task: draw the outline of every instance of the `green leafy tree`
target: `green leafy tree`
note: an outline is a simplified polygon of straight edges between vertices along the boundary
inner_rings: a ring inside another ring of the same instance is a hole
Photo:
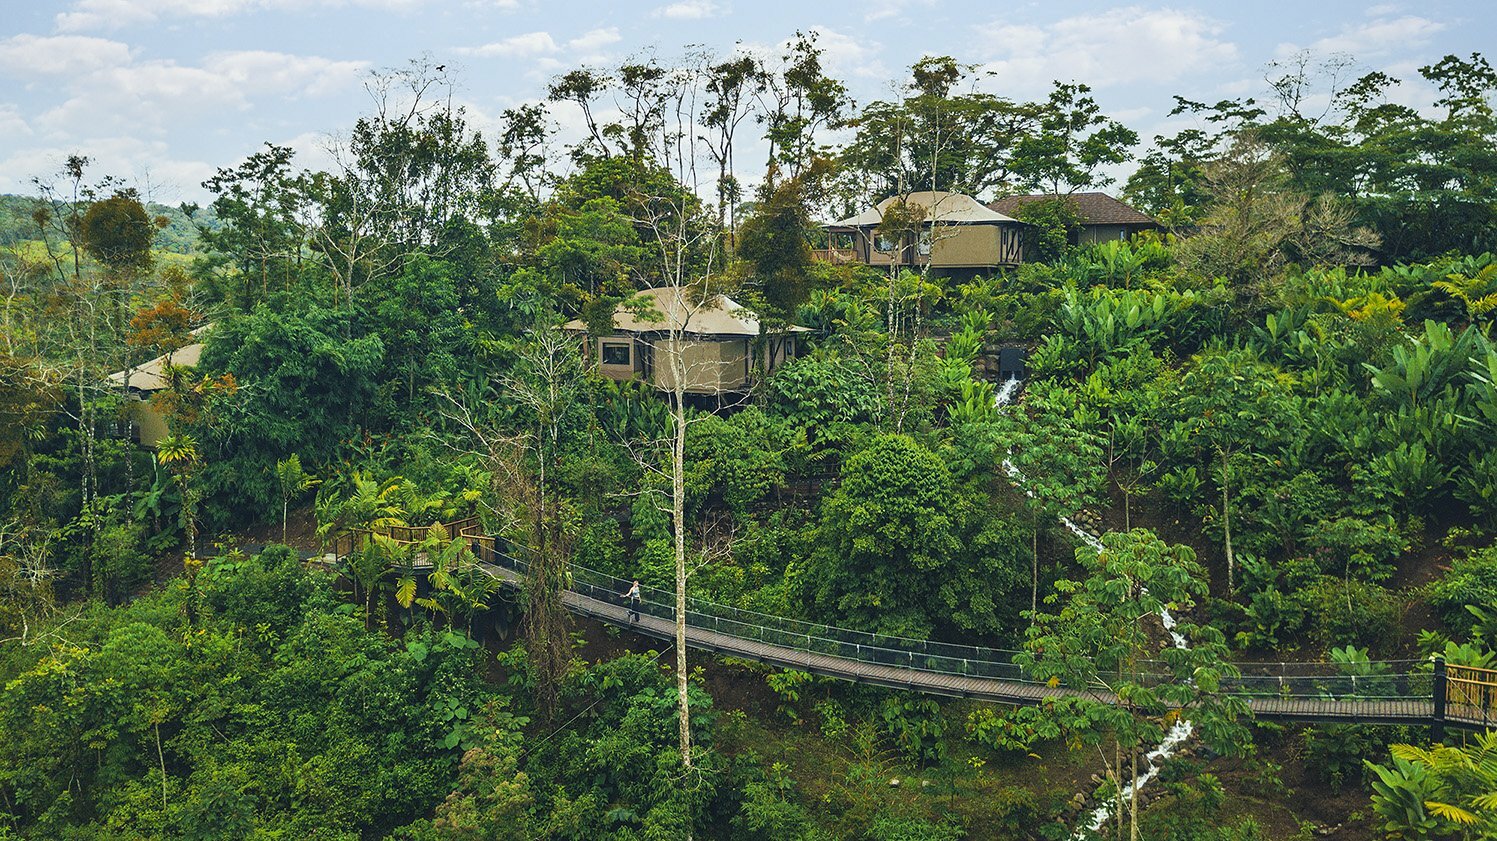
[[[1101,551],[1079,546],[1076,557],[1087,577],[1057,582],[1047,604],[1059,605],[1057,612],[1035,615],[1023,655],[1016,658],[1035,678],[1079,689],[1083,694],[1061,713],[1089,740],[1111,739],[1114,749],[1108,772],[1119,804],[1127,797],[1130,837],[1138,839],[1138,801],[1124,793],[1124,781],[1137,779],[1142,752],[1164,736],[1164,723],[1187,718],[1206,741],[1220,751],[1241,752],[1248,737],[1236,719],[1246,711],[1243,702],[1218,695],[1221,680],[1237,673],[1226,660],[1228,648],[1219,630],[1179,619],[1172,631],[1187,643],[1178,646],[1156,628],[1162,611],[1185,612],[1207,594],[1205,575],[1189,546],[1166,544],[1150,531],[1139,529],[1103,535]],[[1123,820],[1123,808],[1114,811]]]
[[[851,100],[843,83],[826,74],[824,62],[825,50],[818,44],[819,33],[799,31],[789,40],[776,65],[767,68],[758,118],[764,127],[764,136],[770,149],[766,167],[771,180],[780,175],[795,178],[812,165],[817,158],[828,157],[820,135],[827,130],[840,127],[851,107]]]
[[[760,315],[787,324],[809,294],[811,254],[807,236],[812,226],[810,209],[818,191],[816,183],[823,175],[821,168],[813,166],[798,176],[766,185],[761,200],[741,226],[738,237],[738,253],[752,265],[753,276],[768,307]]]
[[[1137,133],[1103,114],[1086,84],[1056,82],[1041,109],[1037,129],[1021,138],[1015,145],[1012,167],[1017,180],[1029,187],[1042,188],[1053,195],[1060,195],[1091,187],[1105,186],[1113,180],[1104,171],[1106,167],[1120,164],[1130,158],[1129,149],[1138,143]]]
[[[211,206],[218,225],[202,227],[200,237],[204,246],[229,256],[245,284],[230,298],[243,306],[267,297],[272,289],[272,276],[281,290],[292,289],[300,278],[307,236],[304,203],[309,200],[297,175],[292,171],[293,149],[268,143],[235,168],[220,168],[202,185],[216,196]],[[253,285],[257,279],[258,295]]]
[[[1256,360],[1251,352],[1240,350],[1211,350],[1197,356],[1179,384],[1176,405],[1182,417],[1177,428],[1190,442],[1213,457],[1221,502],[1217,511],[1222,529],[1229,588],[1235,588],[1236,556],[1233,545],[1232,527],[1234,475],[1244,457],[1264,449],[1284,434],[1284,429],[1297,415],[1280,373]]]
[[[840,487],[825,502],[822,514],[819,546],[800,582],[822,615],[855,623],[855,627],[915,637],[932,626],[932,597],[944,573],[953,566],[960,550],[958,527],[951,505],[955,493],[950,473],[937,456],[906,435],[889,435],[880,437],[845,462]]]
[[[815,550],[803,566],[792,565],[791,581],[819,616],[857,628],[910,637],[926,636],[936,629],[964,628],[997,631],[1004,629],[1006,596],[1022,584],[1023,533],[994,508],[984,492],[956,483],[947,465],[934,453],[907,435],[884,435],[874,439],[844,463],[839,486],[823,503]]]
[[[1017,147],[1038,128],[1042,107],[1031,103],[1020,103],[971,89],[977,80],[974,66],[962,65],[949,56],[926,57],[915,63],[897,101],[877,100],[863,107],[853,122],[858,131],[840,156],[849,179],[866,181],[862,191],[878,198],[918,190],[938,190],[980,195],[1010,185],[1015,177]]]
[[[1077,420],[1058,390],[1042,388],[1033,391],[1023,407],[1028,413],[1001,425],[1003,438],[1010,449],[1001,466],[1014,482],[1029,516],[1031,544],[1031,614],[1038,609],[1040,542],[1040,534],[1059,518],[1074,516],[1082,507],[1095,499],[1102,480],[1101,470],[1102,452],[1097,435]]]
[[[115,276],[148,271],[154,263],[152,247],[161,224],[149,214],[135,190],[127,189],[117,192],[108,198],[91,203],[82,217],[79,232],[84,250]]]
[[[170,639],[162,629],[145,623],[131,623],[114,629],[100,650],[94,664],[103,678],[115,682],[130,705],[129,725],[152,735],[160,777],[162,811],[168,809],[170,797],[167,766],[161,735],[161,724],[172,721],[181,711],[173,708],[180,698],[180,689],[173,684],[181,677],[181,648]]]
[[[383,340],[375,335],[346,338],[347,320],[341,313],[313,305],[302,309],[289,297],[280,297],[246,315],[219,321],[207,340],[197,369],[205,374],[230,374],[237,389],[205,401],[200,416],[186,422],[184,431],[196,438],[207,462],[203,476],[203,491],[221,521],[235,512],[269,516],[279,502],[274,463],[288,453],[298,453],[310,468],[335,461],[342,445],[354,437],[364,421],[370,421],[377,399],[384,352]]]
[[[1062,195],[1023,204],[1015,213],[1015,218],[1032,226],[1026,232],[1026,261],[1050,263],[1062,258],[1070,247],[1070,237],[1080,224],[1081,220],[1073,201]]]

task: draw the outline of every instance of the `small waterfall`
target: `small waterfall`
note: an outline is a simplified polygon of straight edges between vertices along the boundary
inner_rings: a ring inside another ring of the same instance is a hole
[[[1179,719],[1156,748],[1146,755],[1146,769],[1122,793],[1122,802],[1128,802],[1147,784],[1159,774],[1162,761],[1170,757],[1193,733],[1193,725],[1187,720]],[[1080,830],[1073,836],[1073,840],[1084,838],[1086,832],[1099,832],[1112,816],[1115,803],[1108,801],[1094,810],[1084,829]]]
[[[1145,756],[1146,768],[1122,793],[1121,803],[1107,801],[1094,810],[1084,827],[1075,833],[1073,840],[1083,838],[1087,832],[1099,832],[1113,814],[1113,809],[1129,801],[1160,773],[1162,762],[1172,756],[1193,734],[1193,724],[1182,718],[1177,720],[1157,747]],[[1059,521],[1070,533],[1087,546],[1099,552],[1104,548],[1100,539],[1083,528],[1068,517],[1062,516]],[[1167,608],[1162,608],[1159,615],[1165,630],[1169,633],[1176,648],[1187,649],[1188,644],[1184,637],[1176,631],[1176,621]],[[1021,383],[1016,377],[1005,381],[995,395],[994,406],[1000,408],[1011,402]],[[1006,457],[1002,463],[1005,472],[1022,487],[1027,483],[1026,476]],[[1034,492],[1025,486],[1024,493],[1032,498]]]
[[[1178,748],[1193,736],[1193,723],[1181,717],[1174,724],[1157,747],[1145,756],[1146,768],[1122,793],[1122,802],[1128,802],[1147,784],[1159,774],[1162,762],[1172,756]],[[1073,837],[1073,841],[1084,837],[1085,832],[1098,832],[1113,814],[1114,803],[1108,800],[1094,810],[1084,830],[1079,830]],[[1184,637],[1176,631],[1176,621],[1167,608],[1161,608],[1160,615],[1162,624],[1171,637],[1176,648],[1186,650],[1189,646]]]
[[[1009,378],[1002,383],[995,396],[994,401],[994,407],[1001,407],[1010,402],[1013,396],[1017,391],[1022,381],[1017,378]]]

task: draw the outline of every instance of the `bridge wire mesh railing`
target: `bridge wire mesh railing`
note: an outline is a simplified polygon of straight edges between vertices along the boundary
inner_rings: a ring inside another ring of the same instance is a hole
[[[1045,685],[1014,660],[1017,650],[915,639],[844,628],[748,610],[692,597],[687,598],[687,626],[808,655],[822,655],[867,664],[1034,685]],[[1339,664],[1328,662],[1241,662],[1231,664],[1240,674],[1221,680],[1219,694],[1243,698],[1280,698],[1338,700],[1430,701],[1434,678],[1426,660],[1389,660],[1358,664],[1355,675]],[[568,589],[580,596],[627,609],[631,581],[573,564],[569,566]],[[502,542],[486,536],[468,534],[471,546],[478,559],[525,576],[529,565],[523,558],[500,549]],[[638,613],[671,622],[675,621],[674,592],[642,585]],[[1149,685],[1176,681],[1163,661],[1146,661],[1138,678]]]

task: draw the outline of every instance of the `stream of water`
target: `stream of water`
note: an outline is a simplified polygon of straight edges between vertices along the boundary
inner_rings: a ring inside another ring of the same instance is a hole
[[[1073,841],[1084,838],[1087,834],[1099,832],[1114,813],[1114,809],[1129,801],[1160,773],[1163,761],[1172,756],[1193,734],[1193,724],[1182,718],[1176,721],[1158,746],[1146,755],[1146,768],[1123,790],[1120,802],[1105,801],[1092,812],[1084,827],[1073,834]],[[1060,523],[1079,540],[1097,552],[1104,548],[1099,537],[1087,531],[1068,517],[1061,516]],[[1176,621],[1167,609],[1160,609],[1160,620],[1177,648],[1186,649],[1188,644],[1184,637],[1176,631]],[[1004,382],[994,397],[994,406],[1000,408],[1011,402],[1021,383],[1019,379],[1009,379]],[[1022,486],[1027,482],[1024,475],[1008,458],[1001,462],[1007,474]],[[1026,487],[1025,494],[1033,498],[1033,492]]]

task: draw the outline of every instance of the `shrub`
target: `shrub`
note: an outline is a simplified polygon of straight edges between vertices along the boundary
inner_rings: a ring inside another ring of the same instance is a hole
[[[1042,707],[1020,707],[999,712],[988,706],[981,706],[969,713],[966,723],[966,740],[999,751],[1008,751],[1029,754],[1037,743],[1043,740],[1060,738],[1061,732],[1057,719]]]
[[[933,700],[890,697],[882,704],[881,715],[885,732],[905,756],[916,762],[935,762],[943,758],[945,752],[942,738],[945,732],[946,722],[939,704]]]
[[[798,360],[779,369],[765,384],[770,409],[800,427],[817,430],[821,435],[829,425],[864,423],[870,421],[878,414],[879,402],[876,389],[871,382],[857,376],[835,361],[812,357]]]
[[[1400,605],[1394,595],[1381,586],[1353,580],[1347,581],[1330,577],[1321,577],[1300,595],[1307,609],[1310,637],[1321,646],[1352,645],[1365,646],[1375,651],[1388,649],[1395,640]]]
[[[863,838],[867,841],[958,841],[967,834],[959,827],[948,824],[936,824],[923,819],[882,816],[875,820]]]
[[[1301,735],[1306,768],[1337,791],[1347,782],[1361,786],[1370,776],[1370,772],[1363,761],[1364,757],[1383,755],[1389,744],[1408,738],[1408,731],[1404,728],[1363,725],[1325,725],[1306,728]]]
[[[126,595],[151,577],[152,569],[151,560],[143,550],[145,535],[143,524],[121,521],[108,523],[99,529],[89,553],[93,575],[94,592],[113,604],[123,601]]]
[[[1470,631],[1475,621],[1473,615],[1466,610],[1467,605],[1486,606],[1497,604],[1497,547],[1490,547],[1455,560],[1450,569],[1439,579],[1428,586],[1429,601],[1453,633],[1464,634]]]

